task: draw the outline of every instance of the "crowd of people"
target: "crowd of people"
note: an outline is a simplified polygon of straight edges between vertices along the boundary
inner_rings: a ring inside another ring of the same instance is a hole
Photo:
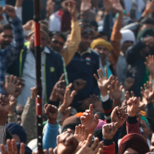
[[[35,29],[33,17],[33,0],[1,0],[0,5],[0,111],[0,154],[39,154],[42,152],[38,150],[38,139],[42,138],[42,146],[45,154],[146,154],[150,154],[154,153],[154,0],[40,0],[41,22],[40,20],[41,58],[42,108],[42,136],[38,136],[37,132],[36,103],[35,99],[37,94],[36,81]]]

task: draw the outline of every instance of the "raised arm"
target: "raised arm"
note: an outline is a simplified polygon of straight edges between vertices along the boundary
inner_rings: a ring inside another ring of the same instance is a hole
[[[11,23],[10,21],[12,28],[13,32],[13,36],[14,38],[12,42],[8,47],[4,49],[3,55],[3,59],[2,59],[6,67],[7,67],[12,64],[12,63],[17,57],[23,47],[24,43],[24,38],[22,24],[18,17],[16,15],[14,7],[9,5],[7,5],[4,7],[4,11],[11,19]]]
[[[71,1],[69,7],[68,6],[68,11],[70,12],[72,20],[71,21],[71,29],[70,40],[67,47],[61,52],[62,57],[63,56],[65,63],[66,67],[69,64],[78,48],[79,44],[81,40],[81,32],[80,27],[77,20],[76,15],[76,2]]]
[[[119,14],[119,15],[114,24],[111,36],[111,43],[113,47],[113,50],[111,52],[110,61],[114,63],[113,64],[117,65],[116,64],[117,60],[118,60],[121,49],[120,45],[120,41],[122,36],[120,32],[120,30],[122,27],[123,13],[123,9],[119,1],[118,2],[114,2],[113,7]]]

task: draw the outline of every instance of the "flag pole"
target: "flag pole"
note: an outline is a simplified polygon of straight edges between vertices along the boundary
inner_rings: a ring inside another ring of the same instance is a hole
[[[40,19],[41,21],[40,12],[40,0],[34,0],[34,24],[35,30],[34,35],[35,33],[35,49],[36,65],[36,88],[37,90],[36,95],[37,93],[36,100],[36,109],[37,125],[37,137],[38,141],[37,146],[38,144],[38,150],[39,154],[43,154],[42,139],[42,90],[41,73],[41,51],[40,47],[41,43],[40,36]]]

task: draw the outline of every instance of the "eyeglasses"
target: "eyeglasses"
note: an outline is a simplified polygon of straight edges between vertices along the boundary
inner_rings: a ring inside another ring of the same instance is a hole
[[[60,42],[57,40],[52,40],[50,41],[56,44],[60,44],[58,45],[62,46],[64,45],[64,43]]]

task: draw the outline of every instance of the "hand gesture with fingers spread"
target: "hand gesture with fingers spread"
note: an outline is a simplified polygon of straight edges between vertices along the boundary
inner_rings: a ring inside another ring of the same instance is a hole
[[[104,75],[101,68],[97,70],[98,76],[98,78],[96,74],[94,74],[95,79],[97,80],[98,86],[100,90],[102,96],[106,96],[107,94],[107,88],[111,81],[113,77],[112,75],[108,78],[110,79],[107,78],[108,74],[107,73],[107,69],[105,69],[105,72],[106,76],[104,76]]]
[[[65,89],[65,79],[64,81],[65,74],[62,74],[59,80],[54,86],[49,99],[52,101],[57,101],[58,99],[62,101],[63,101],[64,97]]]
[[[104,1],[104,6],[106,14],[109,14],[112,9],[112,0],[104,0],[103,3]]]
[[[13,95],[17,97],[21,92],[22,87],[21,86],[20,84],[19,86],[19,81],[18,81],[16,76],[11,75],[9,78],[9,76],[5,76],[5,85],[2,81],[1,83],[4,90],[7,95]]]
[[[73,89],[77,91],[75,92],[78,92],[83,89],[86,85],[87,81],[86,81],[82,79],[78,79],[74,81],[73,85]]]
[[[89,109],[84,112],[80,119],[81,119],[81,122],[84,127],[85,125],[86,130],[87,128],[88,133],[93,134],[96,127],[98,123],[98,116],[96,115],[94,115],[93,111],[93,107],[92,103],[89,107]]]
[[[118,128],[120,128],[125,122],[128,116],[123,108],[121,108],[117,106],[117,107],[114,108],[111,114],[111,122],[117,122],[118,124]]]
[[[81,142],[82,142],[86,140],[88,136],[88,132],[86,128],[84,127],[86,126],[79,125],[77,126],[76,126],[74,135],[80,143]]]
[[[154,55],[150,55],[147,57],[146,58],[147,63],[146,61],[145,64],[147,67],[153,79],[154,77]]]
[[[101,146],[102,146],[102,143],[99,143],[99,139],[97,138],[95,138],[94,142],[91,146],[92,140],[92,136],[91,133],[88,137],[88,138],[85,142],[84,144],[79,150],[76,154],[96,154]]]
[[[73,100],[76,93],[76,91],[74,90],[71,92],[72,83],[71,83],[67,86],[64,96],[64,100],[62,105],[66,107],[70,106]]]
[[[108,87],[109,91],[108,89],[108,93],[109,93],[111,98],[114,99],[115,99],[116,102],[118,99],[118,102],[121,98],[122,94],[122,90],[123,86],[118,84],[120,83],[119,82],[117,78],[116,79],[112,81],[110,85]]]
[[[107,124],[103,125],[102,131],[103,137],[104,139],[109,140],[113,139],[114,136],[118,130],[118,124],[116,121],[115,123],[114,122]]]
[[[134,79],[130,77],[129,77],[125,79],[125,91],[129,91],[130,88],[134,85],[135,79]]]
[[[154,100],[154,87],[153,87],[151,82],[147,82],[146,84],[144,84],[144,89],[143,89],[143,87],[141,87],[141,93],[143,97],[146,100],[146,103],[149,103],[152,102],[152,100]],[[145,89],[145,90],[144,90]]]
[[[100,100],[99,96],[93,95],[91,97],[90,95],[91,104],[93,104],[93,107],[95,112],[102,112],[103,111],[102,102]]]
[[[1,149],[1,153],[3,154],[7,154],[5,153],[10,154],[19,154],[17,153],[21,154],[25,154],[25,147],[24,143],[21,143],[20,145],[20,149],[19,153],[18,151],[15,139],[9,140],[8,138],[7,143],[7,153],[5,147],[2,143],[0,147]]]

